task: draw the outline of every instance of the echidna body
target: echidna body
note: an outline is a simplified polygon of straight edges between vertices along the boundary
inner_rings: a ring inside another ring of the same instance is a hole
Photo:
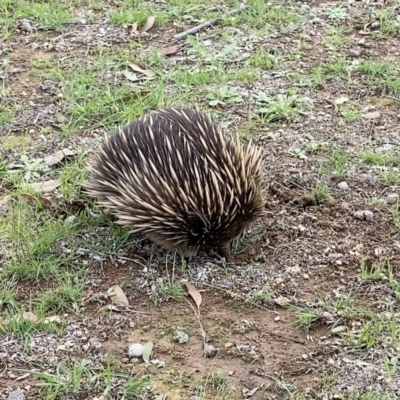
[[[141,233],[168,250],[180,250],[187,256],[194,256],[200,251],[216,248],[221,256],[230,259],[230,243],[252,222],[261,215],[265,203],[262,192],[261,154],[258,149],[250,144],[243,146],[238,139],[223,133],[210,117],[194,109],[162,109],[143,118],[134,121],[121,128],[107,139],[91,168],[91,174],[87,184],[87,192],[116,217],[119,224],[131,227],[131,232]]]

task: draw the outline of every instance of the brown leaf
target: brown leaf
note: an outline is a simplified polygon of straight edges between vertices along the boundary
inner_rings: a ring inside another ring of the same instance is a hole
[[[24,194],[19,195],[23,198],[32,202],[36,202],[38,200],[44,205],[51,205],[52,203],[50,200],[44,197],[39,195],[38,196],[34,196],[29,194],[22,193]]]
[[[128,306],[129,302],[126,296],[119,285],[114,285],[108,290],[108,294],[111,299],[112,303],[117,306]]]
[[[376,119],[380,117],[380,113],[377,111],[373,111],[375,112],[371,112],[363,115],[362,117],[365,119],[372,120],[372,119]]]
[[[164,55],[171,55],[175,54],[184,48],[184,46],[180,45],[174,45],[176,46],[171,46],[167,48],[164,48],[160,50],[160,53]]]
[[[68,149],[64,149],[58,151],[52,155],[50,155],[44,158],[44,163],[45,161],[46,165],[51,166],[55,165],[59,163],[67,156],[71,156],[75,154],[74,152]]]
[[[57,180],[50,180],[42,182],[31,183],[30,186],[34,191],[39,192],[48,192],[53,191],[53,190],[61,185],[61,180],[59,179],[55,179]]]
[[[130,63],[128,64],[131,69],[137,72],[139,72],[145,75],[149,78],[153,78],[157,75],[156,74],[154,71],[147,69],[143,69],[137,65],[132,63]]]
[[[184,284],[185,285],[187,289],[189,294],[192,298],[196,304],[198,308],[199,308],[202,302],[202,297],[198,290],[194,287],[194,285],[188,282]]]
[[[30,322],[35,323],[37,322],[38,318],[34,313],[30,312],[23,312],[23,317],[25,320],[29,320]]]
[[[155,17],[153,16],[149,16],[146,22],[141,31],[141,33],[146,32],[152,28],[154,24],[155,20]]]

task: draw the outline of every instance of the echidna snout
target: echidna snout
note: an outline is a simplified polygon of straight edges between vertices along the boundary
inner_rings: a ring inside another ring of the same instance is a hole
[[[265,202],[261,186],[262,181],[261,152],[252,144],[242,145],[238,139],[222,132],[210,117],[194,109],[162,109],[125,125],[107,139],[90,169],[91,173],[86,186],[88,194],[97,199],[100,205],[107,207],[121,225],[129,226],[134,234],[139,232],[168,250],[180,250],[187,256],[194,256],[200,251],[216,248],[221,256],[230,257],[230,243],[263,212]]]

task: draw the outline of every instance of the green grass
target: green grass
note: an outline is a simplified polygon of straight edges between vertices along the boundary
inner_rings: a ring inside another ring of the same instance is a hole
[[[102,393],[103,396],[112,396],[112,398],[129,399],[140,398],[141,389],[151,386],[151,382],[145,379],[141,379],[136,377],[131,374],[119,371],[119,367],[113,363],[108,359],[101,365],[96,365],[88,359],[83,358],[74,362],[66,361],[59,363],[54,373],[42,372],[31,370],[21,370],[21,372],[29,373],[38,380],[37,386],[43,388],[43,392],[47,400],[53,400],[61,398],[80,397],[85,396],[90,397],[94,393]]]

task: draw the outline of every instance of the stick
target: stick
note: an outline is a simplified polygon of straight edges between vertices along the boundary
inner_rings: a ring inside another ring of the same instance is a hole
[[[191,28],[185,31],[175,35],[174,37],[176,40],[180,40],[188,36],[188,35],[196,33],[201,30],[214,24],[220,20],[226,17],[237,13],[249,7],[248,6],[243,4],[239,7],[239,8],[231,11],[219,17],[212,19],[201,24]]]

